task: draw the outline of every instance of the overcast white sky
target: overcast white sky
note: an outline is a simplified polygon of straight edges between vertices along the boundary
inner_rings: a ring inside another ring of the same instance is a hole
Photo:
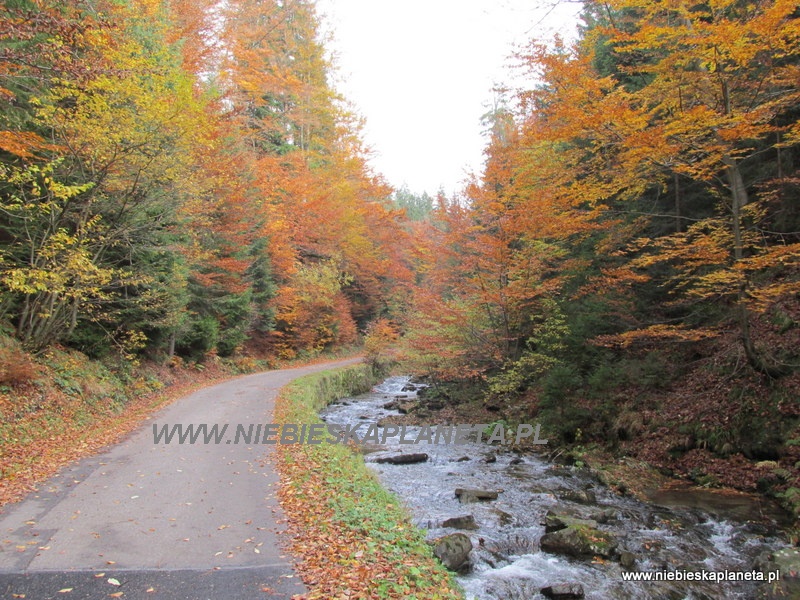
[[[327,46],[335,53],[338,70],[336,86],[366,119],[365,141],[373,150],[372,167],[396,187],[406,184],[413,192],[434,194],[441,188],[449,195],[460,189],[468,172],[480,172],[484,141],[480,120],[491,104],[493,86],[510,81],[509,58],[515,46],[533,38],[548,38],[556,31],[566,38],[573,37],[579,4],[565,2],[551,12],[552,5],[543,0],[319,0],[317,5],[324,27],[332,31],[333,41]]]

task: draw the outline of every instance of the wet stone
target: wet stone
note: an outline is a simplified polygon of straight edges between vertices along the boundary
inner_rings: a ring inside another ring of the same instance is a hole
[[[622,551],[620,554],[620,563],[624,568],[629,569],[633,569],[636,564],[636,555],[631,552],[627,551]]]
[[[450,528],[472,530],[479,529],[473,515],[460,515],[462,516],[451,517],[442,522],[442,527],[446,527]]]
[[[755,562],[755,568],[760,571],[766,573],[778,570],[782,579],[791,577],[796,578],[800,577],[800,549],[787,547],[773,552],[767,552],[758,557]]]
[[[598,523],[605,524],[617,520],[617,512],[613,509],[602,509],[590,513],[589,518],[598,522]]]
[[[417,409],[418,407],[418,402],[414,401],[404,401],[398,403],[397,410],[402,414],[407,414]]]
[[[593,504],[597,501],[595,493],[590,490],[566,490],[558,493],[558,497],[563,500],[569,501],[581,504]]]
[[[438,558],[447,569],[457,572],[463,572],[467,570],[469,566],[469,555],[472,548],[472,543],[469,537],[462,533],[455,533],[440,537],[432,541],[434,555]]]
[[[559,515],[548,511],[545,516],[545,532],[550,533],[565,529],[571,526],[583,526],[596,529],[598,524],[595,520],[584,519],[563,515]]]
[[[772,552],[766,551],[757,557],[754,563],[754,569],[763,573],[768,574],[778,571],[780,575],[777,582],[763,584],[758,588],[756,596],[757,600],[796,600],[800,598],[800,549],[787,547]]]
[[[565,555],[575,557],[582,557],[601,556],[609,559],[616,551],[617,543],[612,534],[584,525],[572,525],[554,532],[546,533],[541,539],[540,545],[542,550],[549,553]]]
[[[545,587],[540,590],[543,596],[556,600],[571,600],[584,598],[584,588],[579,584],[574,583],[570,584],[561,584]]]
[[[498,499],[498,492],[494,491],[478,489],[456,488],[455,495],[461,503],[470,503],[479,501],[494,500]]]
[[[504,525],[510,524],[514,521],[514,517],[509,513],[496,508],[491,511],[498,517],[501,524]]]
[[[425,453],[414,453],[410,454],[401,454],[392,456],[376,458],[374,462],[381,464],[385,464],[386,463],[396,465],[400,465],[420,463],[428,461],[429,455]]]

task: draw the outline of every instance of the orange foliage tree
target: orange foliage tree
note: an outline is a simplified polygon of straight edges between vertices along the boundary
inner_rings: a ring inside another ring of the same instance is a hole
[[[522,95],[523,106],[531,110],[527,134],[534,144],[557,149],[562,172],[547,178],[575,206],[598,207],[600,212],[666,188],[681,179],[703,186],[714,216],[697,220],[689,228],[651,242],[644,239],[629,248],[638,257],[625,268],[607,272],[610,279],[636,280],[638,271],[661,262],[675,271],[668,284],[673,293],[696,299],[731,299],[745,353],[753,367],[776,375],[783,367],[769,357],[765,348],[758,348],[750,330],[750,318],[781,296],[797,290],[796,267],[800,245],[773,228],[777,191],[763,182],[785,178],[783,150],[797,143],[798,63],[798,32],[796,6],[790,2],[767,0],[747,5],[727,0],[707,5],[688,5],[680,1],[622,0],[595,6],[598,22],[585,38],[570,48],[558,43],[553,49],[536,43],[521,57],[544,84]],[[767,153],[777,157],[773,173],[763,173],[758,159]],[[652,329],[654,336],[675,335],[686,338],[677,327]],[[772,278],[755,277],[767,267],[778,270]],[[604,62],[614,65],[603,73],[597,71]]]
[[[225,87],[232,107],[231,118],[253,157],[252,182],[258,208],[253,218],[261,220],[279,290],[275,300],[278,345],[283,353],[314,350],[354,339],[354,322],[361,328],[383,311],[398,285],[402,286],[411,276],[401,250],[404,240],[398,226],[399,214],[391,212],[387,200],[391,190],[368,170],[358,134],[358,123],[326,82],[329,65],[317,36],[318,21],[311,2],[252,2],[246,0],[228,5],[228,60],[223,70]],[[335,297],[335,310],[325,313],[326,324],[321,324],[307,287],[315,280],[326,303]],[[328,271],[335,267],[338,271],[336,278]]]
[[[236,352],[253,336],[268,340],[277,325],[282,352],[311,351],[355,339],[355,330],[381,314],[411,276],[404,257],[405,236],[394,233],[402,216],[388,205],[389,188],[368,170],[355,119],[327,83],[330,67],[320,40],[313,2],[138,0],[120,3],[24,0],[3,7],[0,33],[0,316],[11,322],[28,348],[39,349],[59,340],[99,354],[111,345],[192,354]],[[330,309],[317,314],[319,298]],[[314,284],[324,293],[312,299]],[[327,275],[315,284],[314,273]]]
[[[563,282],[557,271],[563,267],[564,252],[559,243],[588,230],[587,217],[571,206],[559,206],[556,197],[544,188],[536,188],[520,169],[524,154],[520,149],[518,128],[509,112],[501,109],[490,116],[491,140],[486,150],[487,160],[482,180],[469,183],[461,202],[448,202],[442,199],[432,217],[430,249],[421,269],[426,277],[415,294],[416,310],[410,319],[406,345],[411,363],[419,370],[454,379],[485,376],[488,372],[505,370],[533,350],[538,317],[550,318],[549,300],[559,293]]]

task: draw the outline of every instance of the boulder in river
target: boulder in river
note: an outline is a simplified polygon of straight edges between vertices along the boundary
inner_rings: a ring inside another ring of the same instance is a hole
[[[613,555],[617,547],[617,541],[611,534],[589,526],[577,524],[543,535],[540,544],[542,550],[549,553],[566,555],[576,557],[585,557],[598,556],[609,558]]]
[[[617,511],[613,509],[607,508],[605,509],[601,509],[594,511],[589,514],[589,518],[598,522],[598,523],[605,524],[617,520]]]
[[[402,414],[407,414],[414,411],[418,408],[419,403],[415,401],[400,401],[397,405],[397,410]]]
[[[385,463],[397,465],[410,464],[425,462],[429,459],[429,455],[425,453],[412,453],[408,454],[401,454],[385,457],[378,457],[374,462],[383,464]]]
[[[455,495],[462,504],[476,502],[482,500],[496,500],[498,497],[498,492],[494,491],[477,489],[456,488]]]
[[[625,568],[630,570],[634,568],[636,564],[636,555],[631,552],[627,551],[621,551],[620,554],[620,564]]]
[[[550,533],[558,531],[566,528],[572,526],[580,525],[592,528],[597,528],[598,523],[594,520],[584,519],[563,515],[559,515],[548,511],[545,516],[545,532]]]
[[[792,578],[800,578],[800,549],[792,547],[787,547],[772,552],[768,551],[761,554],[756,560],[754,564],[754,569],[763,573],[779,571],[781,579]]]
[[[467,570],[469,566],[469,555],[472,548],[472,543],[470,538],[466,534],[460,533],[455,533],[440,537],[432,541],[434,555],[438,558],[447,569],[457,572],[463,572]]]
[[[769,583],[765,583],[759,586],[755,597],[759,600],[795,600],[800,598],[800,549],[788,547],[774,551],[767,551],[763,553],[755,560],[754,569],[763,573],[768,576],[779,571],[779,580]]]
[[[556,600],[572,600],[584,598],[584,590],[582,585],[573,583],[571,584],[559,584],[546,587],[540,590],[543,596]]]
[[[500,524],[505,525],[512,523],[514,520],[514,516],[500,509],[494,508],[491,512],[495,514],[499,519]]]
[[[474,516],[470,514],[448,518],[442,522],[442,527],[445,527],[458,529],[473,530],[478,529]]]
[[[558,497],[561,499],[581,504],[596,504],[596,496],[594,492],[590,490],[566,490],[558,493]]]

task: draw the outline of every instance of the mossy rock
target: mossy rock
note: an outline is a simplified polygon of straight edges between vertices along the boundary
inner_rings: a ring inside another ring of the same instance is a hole
[[[754,569],[766,574],[777,572],[781,573],[778,581],[761,585],[756,594],[757,600],[800,600],[800,549],[794,548],[784,548],[773,552],[768,551],[761,554],[755,561]]]
[[[588,519],[584,519],[563,515],[559,515],[548,511],[545,516],[545,533],[552,533],[573,526],[584,526],[592,528],[596,528],[598,524],[596,521]]]
[[[575,524],[551,533],[546,533],[541,540],[541,549],[546,552],[577,557],[584,557],[599,556],[610,559],[615,553],[618,544],[613,535],[588,525],[580,524]]]
[[[469,555],[472,549],[472,543],[470,538],[466,534],[460,533],[454,533],[437,538],[431,542],[434,554],[448,570],[459,572],[465,572],[469,567]]]

